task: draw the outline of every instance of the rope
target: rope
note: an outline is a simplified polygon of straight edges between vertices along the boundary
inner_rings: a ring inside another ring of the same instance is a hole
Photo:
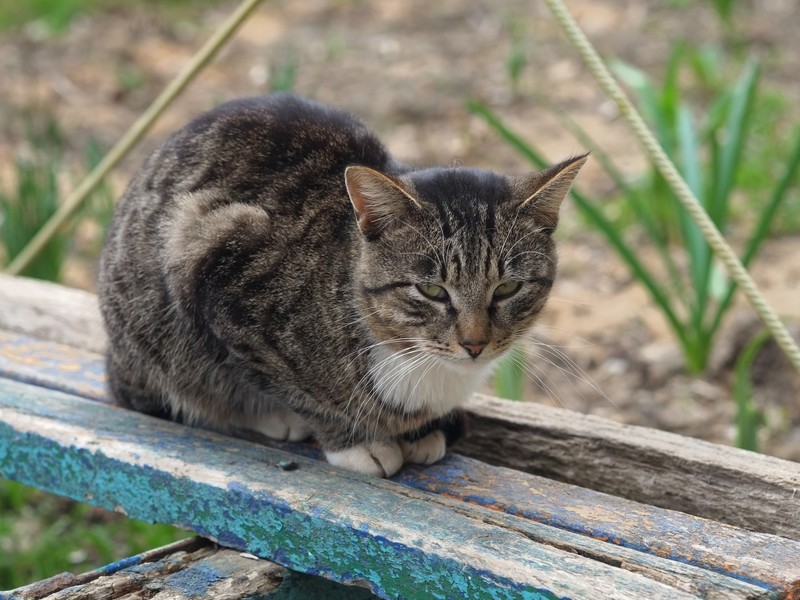
[[[754,310],[796,369],[800,373],[800,350],[783,323],[767,302],[753,280],[680,174],[612,75],[603,61],[561,0],[544,0],[554,17],[578,52],[601,88],[608,97],[612,99],[649,156],[696,224],[715,255],[725,267],[728,274],[742,290]]]
[[[216,30],[212,36],[177,76],[170,83],[93,170],[88,174],[64,201],[57,210],[7,267],[7,274],[18,275],[39,255],[60,229],[76,212],[105,177],[130,151],[149,130],[159,117],[213,58],[219,50],[253,11],[261,0],[244,0],[235,12]]]

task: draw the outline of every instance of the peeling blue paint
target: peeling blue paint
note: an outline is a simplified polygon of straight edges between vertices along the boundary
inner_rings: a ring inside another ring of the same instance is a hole
[[[76,499],[84,500],[87,489],[94,495],[90,502],[111,508],[119,504],[137,518],[174,523],[218,539],[224,544],[266,556],[273,551],[276,562],[343,581],[378,581],[378,591],[402,585],[415,589],[443,576],[440,572],[424,572],[419,580],[412,574],[387,574],[383,569],[364,571],[372,561],[390,561],[396,554],[409,551],[405,545],[394,547],[387,539],[376,536],[369,523],[336,524],[336,544],[325,549],[332,555],[349,546],[361,546],[365,563],[342,572],[343,563],[332,564],[319,556],[320,526],[338,517],[321,504],[303,506],[303,523],[297,522],[297,507],[289,507],[264,492],[252,492],[243,481],[231,481],[214,501],[188,477],[185,481],[151,467],[132,467],[142,479],[136,479],[135,474],[98,467],[98,454],[70,449],[39,452],[40,438],[0,429],[0,476],[22,478],[26,469],[10,470],[9,447],[19,444],[29,449],[28,465],[35,461],[40,470],[31,484],[60,493],[66,479],[79,479],[94,471],[91,488],[78,488]],[[637,551],[706,569],[772,590],[779,590],[781,559],[799,564],[798,543],[773,536],[761,536],[757,545],[751,543],[758,534],[733,535],[738,529],[624,500],[452,455],[430,467],[407,467],[394,480],[413,488],[457,498],[567,531],[586,535]],[[161,451],[182,443],[188,456],[197,453],[199,462],[218,460],[227,443],[210,434],[173,426],[165,439],[164,428],[138,415],[103,422],[109,440],[119,440]],[[474,582],[487,576],[483,573],[463,574],[457,565],[437,565],[459,573],[449,584],[451,592],[460,596],[480,584],[485,597],[549,597],[547,590],[514,590],[515,596],[503,596],[508,589],[491,572],[488,576],[494,587]],[[92,422],[95,409],[91,404],[65,411],[60,404],[44,402],[31,408],[39,415],[80,427]],[[236,459],[226,459],[225,467],[249,460],[261,461],[264,466],[290,479],[297,471],[281,471],[276,465],[286,459],[267,449],[231,441],[237,452]],[[302,456],[320,458],[319,449],[308,445],[275,443],[275,447],[289,449]],[[148,493],[124,503],[115,501],[124,487],[139,486]],[[222,525],[243,520],[257,521],[251,528]],[[425,519],[404,526],[425,533]],[[282,542],[252,538],[257,530]],[[376,515],[391,514],[391,507],[376,507]],[[754,557],[760,560],[758,576],[752,576]],[[79,384],[59,385],[81,394]],[[411,564],[428,556],[403,557]],[[703,547],[686,555],[684,548]],[[338,493],[342,490],[325,490],[321,493]],[[186,486],[184,497],[175,496]],[[306,463],[298,460],[301,472]]]
[[[130,557],[124,558],[118,561],[113,562],[100,568],[99,571],[104,575],[110,575],[124,569],[132,567],[139,564],[141,561],[141,555],[136,555]]]
[[[206,597],[208,591],[214,584],[227,578],[227,574],[218,571],[205,565],[195,565],[186,570],[182,570],[166,578],[164,582],[164,587],[172,588],[185,594],[190,598],[199,598]]]
[[[107,457],[102,452],[62,446],[38,434],[21,434],[0,423],[0,466],[5,476],[76,499],[82,499],[87,491],[92,493],[92,503],[110,509],[120,505],[130,517],[185,526],[218,539],[224,538],[232,547],[274,560],[292,569],[346,583],[356,580],[367,580],[381,597],[412,598],[422,590],[439,591],[447,597],[461,597],[465,584],[469,598],[519,598],[552,599],[556,594],[513,581],[507,574],[479,570],[459,563],[456,559],[439,556],[352,527],[344,520],[335,522],[299,512],[263,492],[251,492],[242,483],[223,489],[186,478],[177,478],[153,468],[134,465]],[[359,540],[354,544],[350,542],[354,535]]]
[[[777,590],[784,586],[785,564],[800,564],[800,546],[797,542],[776,536],[755,533],[686,514],[641,504],[600,492],[570,485],[502,467],[495,467],[456,454],[448,454],[442,461],[430,466],[409,465],[393,479],[410,487],[455,498],[622,547],[712,571],[769,590]]]

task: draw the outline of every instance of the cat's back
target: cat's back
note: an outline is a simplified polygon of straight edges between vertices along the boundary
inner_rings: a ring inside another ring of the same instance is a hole
[[[292,94],[282,93],[235,100],[224,104],[198,117],[171,137],[147,162],[134,186],[141,192],[156,192],[163,199],[179,194],[211,189],[222,190],[240,202],[253,202],[263,197],[266,190],[276,196],[298,193],[298,200],[319,189],[332,193],[344,191],[342,174],[348,165],[359,164],[379,169],[393,170],[388,152],[362,122],[348,113]]]
[[[357,164],[385,170],[397,170],[383,145],[360,121],[348,113],[290,94],[276,94],[230,101],[194,119],[150,155],[127,188],[114,213],[101,259],[97,288],[106,313],[118,313],[121,329],[133,304],[140,302],[153,309],[150,314],[161,314],[172,308],[169,276],[176,280],[191,279],[193,259],[213,254],[217,247],[271,247],[279,249],[316,240],[327,240],[348,230],[347,223],[354,221],[343,177],[347,166]]]
[[[344,170],[355,163],[387,171],[399,170],[377,137],[358,119],[343,111],[295,95],[283,93],[233,100],[202,114],[174,134],[146,160],[125,191],[112,218],[100,265],[99,290],[102,297],[130,287],[140,290],[154,287],[164,297],[162,275],[165,263],[172,254],[164,250],[171,248],[178,254],[185,254],[187,248],[207,243],[241,229],[234,214],[246,214],[251,209],[279,226],[253,236],[262,244],[272,241],[282,246],[288,229],[304,230],[304,224],[313,219],[321,228],[342,229],[342,220],[353,219],[344,181]],[[134,286],[127,285],[132,277],[139,277]],[[320,238],[328,234],[320,230]]]
[[[208,335],[210,321],[220,305],[240,307],[232,311],[241,317],[254,286],[273,286],[264,297],[278,299],[310,272],[327,274],[319,281],[332,281],[346,271],[351,247],[347,235],[357,229],[345,186],[344,172],[349,165],[363,165],[386,171],[398,170],[380,142],[355,116],[288,93],[230,101],[200,116],[174,134],[147,159],[124,193],[112,218],[99,269],[98,287],[101,309],[110,335],[109,364],[118,381],[114,385],[118,397],[125,395],[121,380],[154,390],[161,385],[154,377],[176,382],[181,373],[208,373],[218,377],[228,351]],[[285,304],[298,308],[305,300],[300,296]],[[189,386],[192,375],[182,383]]]

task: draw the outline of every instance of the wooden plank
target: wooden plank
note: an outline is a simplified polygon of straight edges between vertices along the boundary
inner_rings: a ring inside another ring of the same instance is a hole
[[[292,572],[281,566],[254,556],[223,548],[204,538],[195,537],[172,545],[143,553],[77,576],[65,573],[23,588],[0,594],[0,600],[84,600],[92,598],[110,600],[153,597],[159,600],[191,600],[197,598],[212,598],[216,600],[244,600],[256,597],[263,600],[292,598],[296,600],[370,600],[376,598],[369,590],[336,584],[325,579]]]
[[[600,589],[604,598],[686,598],[698,596],[540,541],[574,535],[499,512],[411,489],[391,482],[335,469],[327,464],[55,392],[0,379],[0,474],[46,490],[115,510],[143,520],[166,522],[186,527],[235,549],[248,551],[298,571],[325,576],[341,583],[363,583],[381,597],[419,597],[421,593],[435,597],[512,598],[595,597]],[[774,592],[752,586],[735,594],[728,591],[715,597],[775,597]],[[296,461],[298,468],[286,471],[275,466],[286,459]],[[581,538],[596,545],[597,557],[608,543]]]
[[[631,499],[643,503],[687,513],[751,530],[800,540],[800,464],[652,429],[615,423],[609,420],[561,409],[539,406],[534,410],[528,405],[478,395],[469,400],[467,407],[472,423],[470,434],[455,447],[456,451],[486,462]]]
[[[701,597],[759,597],[765,588],[779,596],[800,590],[800,544],[781,537],[755,533],[685,514],[652,507],[594,491],[487,464],[449,452],[440,462],[430,466],[408,465],[390,479],[404,485],[529,520],[528,535],[539,541],[631,571]],[[260,443],[322,461],[320,449],[308,444],[277,442],[255,435]]]
[[[13,277],[0,273],[0,329],[32,335],[41,339],[63,343],[95,352],[102,355],[105,351],[106,338],[100,315],[96,296],[87,292],[48,282],[20,277]]]
[[[424,467],[410,465],[398,474],[393,480],[420,489],[488,507],[560,529],[608,542],[614,547],[619,546],[719,573],[775,590],[800,590],[800,543],[779,536],[757,533],[685,514],[650,506],[602,493],[505,468],[493,466],[451,453],[443,462]],[[652,565],[641,565],[642,570]]]
[[[642,503],[695,515],[746,529],[800,540],[800,464],[646,428],[618,424],[606,419],[538,405],[516,403],[476,394],[466,405],[472,420],[469,435],[455,447],[458,452],[485,462],[630,499]],[[95,399],[106,400],[102,358],[96,353],[41,341],[21,334],[0,331],[0,375]]]
[[[101,402],[110,403],[107,393],[105,381],[105,365],[102,356],[93,352],[56,342],[44,341],[29,335],[0,330],[0,376],[37,385],[41,387],[62,391]]]
[[[406,485],[494,508],[554,527],[612,542],[617,545],[722,573],[774,589],[789,588],[800,578],[800,544],[771,536],[749,534],[739,529],[625,500],[609,495],[498,467],[493,467],[464,457],[450,456],[443,462],[427,468],[409,467],[394,479]],[[88,383],[94,385],[86,397],[95,398],[103,395],[102,380],[94,375],[103,367],[98,356],[61,345],[43,347],[24,339],[22,343],[0,332],[0,340],[7,340],[5,347],[16,349],[14,355],[23,367],[39,363],[38,356],[43,354],[56,363],[60,355],[67,365],[73,366],[82,360],[87,361],[88,382],[83,380],[80,369],[48,365],[46,370],[62,383],[61,388],[83,395]],[[319,452],[304,445],[279,445],[263,439],[263,443],[319,459]],[[652,564],[633,565],[642,558],[635,554],[628,557],[606,555],[606,560],[619,562],[624,559],[633,569],[652,570]],[[709,582],[702,580],[685,588],[698,589]],[[3,355],[9,352],[0,351],[0,372],[3,367]],[[688,571],[684,576],[691,581],[694,574]]]

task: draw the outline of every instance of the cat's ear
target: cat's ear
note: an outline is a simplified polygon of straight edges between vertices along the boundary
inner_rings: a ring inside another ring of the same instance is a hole
[[[350,166],[345,171],[345,180],[347,191],[355,211],[359,229],[369,238],[374,238],[394,222],[402,218],[412,206],[420,207],[419,202],[403,187],[402,183],[368,167],[360,166]]]
[[[520,203],[519,207],[528,207],[533,213],[537,222],[546,230],[554,230],[558,223],[560,207],[575,177],[588,158],[588,152],[565,160],[537,173],[515,177],[512,183],[515,201]]]

